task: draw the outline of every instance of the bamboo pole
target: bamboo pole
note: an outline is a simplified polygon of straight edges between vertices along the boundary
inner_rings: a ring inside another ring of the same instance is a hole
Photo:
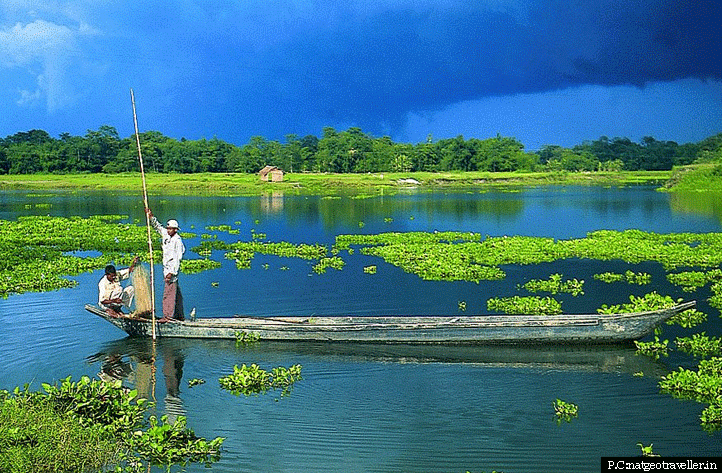
[[[153,250],[150,218],[147,211],[149,208],[148,202],[146,181],[142,156],[136,111],[133,89],[130,90],[133,112],[136,140],[142,180],[144,209],[146,214],[146,218],[148,238],[149,258],[150,267],[151,303],[152,335],[152,339],[156,341],[156,328],[155,305],[154,276]]]

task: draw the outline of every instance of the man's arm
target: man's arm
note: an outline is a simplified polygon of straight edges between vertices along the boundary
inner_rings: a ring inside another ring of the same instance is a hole
[[[148,216],[151,226],[162,236],[165,229],[155,216],[153,215],[151,210],[147,207],[146,212]]]

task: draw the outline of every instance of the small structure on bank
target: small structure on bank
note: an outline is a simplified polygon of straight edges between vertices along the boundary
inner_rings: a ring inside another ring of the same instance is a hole
[[[259,171],[259,176],[261,180],[269,182],[279,182],[283,181],[284,174],[282,170],[276,166],[272,166],[268,165]]]

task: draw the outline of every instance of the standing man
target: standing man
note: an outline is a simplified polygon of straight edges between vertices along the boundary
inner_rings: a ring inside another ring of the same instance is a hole
[[[185,251],[185,247],[179,234],[178,235],[179,228],[178,223],[175,219],[168,220],[165,229],[149,209],[145,209],[152,225],[162,238],[163,267],[164,277],[164,289],[162,302],[163,306],[163,317],[158,321],[163,322],[167,322],[171,319],[184,320],[183,300],[180,288],[178,282],[178,276],[183,255]]]

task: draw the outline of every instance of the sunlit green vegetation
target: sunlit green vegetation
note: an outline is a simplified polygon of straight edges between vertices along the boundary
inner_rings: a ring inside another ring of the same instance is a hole
[[[182,272],[186,274],[193,274],[202,272],[207,270],[219,268],[221,267],[221,263],[210,259],[191,259],[182,261]]]
[[[683,290],[690,292],[711,283],[722,281],[722,270],[718,268],[710,271],[689,271],[677,273],[672,273],[667,275],[667,279],[672,283],[683,287]]]
[[[656,334],[653,341],[634,341],[637,350],[636,354],[650,357],[656,360],[657,359],[668,356],[668,347],[669,341],[666,339],[661,341]]]
[[[584,294],[583,289],[584,280],[580,281],[576,279],[566,280],[562,281],[562,275],[558,273],[550,275],[549,279],[545,280],[535,279],[529,281],[520,286],[529,292],[547,292],[552,294],[556,294],[561,292],[570,293],[574,296],[576,296]]]
[[[145,417],[150,404],[137,397],[137,391],[129,390],[83,376],[77,383],[67,378],[58,385],[42,384],[44,392],[30,392],[27,387],[9,392],[0,390],[0,471],[9,473],[75,471],[111,471],[141,473],[152,465],[165,467],[169,472],[172,466],[185,466],[192,462],[209,464],[218,460],[223,437],[208,441],[187,428],[185,417],[180,417],[171,425],[164,416],[160,421],[155,416]]]
[[[644,285],[651,283],[651,275],[647,273],[636,273],[628,269],[624,274],[609,272],[600,273],[593,276],[595,280],[597,280],[608,283],[619,282],[626,282],[630,284]]]
[[[662,296],[655,292],[652,292],[639,297],[632,295],[629,296],[630,303],[618,304],[609,306],[605,305],[598,309],[599,314],[628,313],[655,311],[661,309],[673,307],[680,301],[676,301],[669,296]]]
[[[709,359],[701,360],[698,365],[697,371],[681,368],[663,377],[659,383],[663,392],[669,393],[678,398],[694,400],[709,405],[702,412],[700,418],[703,429],[710,431],[719,430],[722,426],[722,358],[714,357]]]
[[[593,171],[616,172],[622,170],[669,170],[676,166],[708,161],[718,156],[722,135],[712,136],[698,143],[679,144],[646,136],[638,144],[625,137],[609,138],[605,136],[568,148],[549,144],[534,152],[526,152],[522,143],[515,138],[498,136],[484,139],[457,137],[438,140],[429,139],[420,143],[396,143],[385,137],[375,138],[355,126],[340,132],[331,127],[323,127],[322,137],[287,135],[285,142],[271,141],[259,136],[252,137],[246,145],[237,146],[218,139],[180,140],[168,137],[157,131],[147,131],[139,135],[146,171],[153,173],[225,173],[229,172],[256,173],[267,164],[278,166],[288,172],[357,173],[467,171],[507,172],[512,171],[588,172]],[[41,129],[20,132],[0,140],[0,174],[67,173],[118,173],[138,170],[135,134],[121,139],[115,127],[103,125],[96,131],[89,129],[85,136],[72,136],[64,132],[57,140]]]
[[[671,234],[660,234],[635,230],[617,231],[601,230],[589,233],[585,238],[562,240],[549,238],[518,236],[489,237],[483,238],[480,234],[453,232],[433,232],[384,233],[373,235],[339,235],[336,239],[336,247],[341,250],[354,245],[361,246],[361,253],[380,257],[389,263],[429,280],[453,280],[474,281],[502,279],[506,276],[502,266],[514,264],[521,265],[536,264],[566,259],[620,260],[633,264],[649,261],[657,262],[669,271],[679,267],[694,266],[704,268],[718,267],[722,262],[722,234],[716,233],[696,234],[689,233]],[[623,276],[627,281],[638,284],[649,281],[648,275],[629,272]]]
[[[262,394],[275,389],[282,389],[282,396],[287,395],[295,382],[301,380],[301,365],[296,364],[288,368],[282,367],[273,368],[270,372],[263,369],[255,363],[250,365],[243,364],[240,368],[235,364],[232,374],[223,377],[219,379],[220,386],[234,394],[238,395],[242,394],[247,396]]]
[[[561,423],[562,421],[569,422],[578,416],[578,407],[576,404],[564,401],[560,399],[556,399],[553,404],[556,417],[558,423]]]
[[[679,350],[692,355],[698,358],[708,358],[714,356],[722,356],[722,340],[718,337],[709,337],[703,331],[702,333],[694,334],[690,337],[679,337],[674,341]]]
[[[532,296],[528,297],[512,296],[513,297],[492,298],[487,301],[487,306],[489,311],[510,314],[523,314],[546,315],[561,314],[562,310],[560,302],[550,297],[542,297]]]
[[[0,220],[0,297],[28,292],[48,291],[75,286],[77,282],[66,277],[95,271],[111,263],[117,266],[128,266],[136,254],[143,260],[149,261],[146,229],[133,223],[127,223],[128,216],[106,215],[87,218],[41,216],[21,217],[16,221]],[[187,259],[182,262],[181,271],[195,272],[220,266],[216,261]],[[153,256],[155,262],[161,261],[160,245],[156,245]]]

